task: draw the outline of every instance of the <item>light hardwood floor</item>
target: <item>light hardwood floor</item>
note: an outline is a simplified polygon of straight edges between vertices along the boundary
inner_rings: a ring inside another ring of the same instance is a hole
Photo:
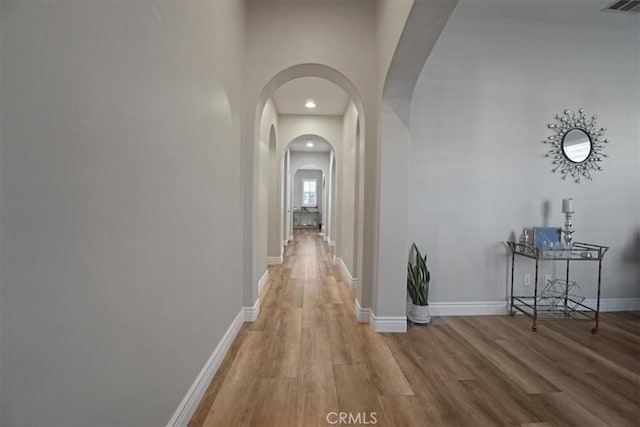
[[[435,318],[430,326],[410,326],[407,334],[375,334],[368,326],[357,322],[353,313],[355,294],[332,264],[332,253],[315,230],[296,231],[295,241],[286,248],[284,265],[270,267],[270,280],[257,322],[244,325],[191,420],[190,426],[322,426],[351,424],[389,426],[604,426],[640,426],[640,313],[603,314],[599,335],[590,334],[591,323],[578,320],[543,320],[535,333],[530,330],[530,321],[522,316],[482,316]]]

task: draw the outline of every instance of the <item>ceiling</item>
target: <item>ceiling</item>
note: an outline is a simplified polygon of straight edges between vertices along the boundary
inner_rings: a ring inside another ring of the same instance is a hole
[[[292,151],[321,152],[329,152],[332,150],[332,146],[323,138],[317,135],[303,135],[296,138],[290,143],[289,148]],[[308,147],[307,143],[310,138],[313,145],[313,147]]]
[[[346,92],[336,85],[324,79],[313,77],[306,77],[289,81],[277,89],[272,96],[278,114],[315,115],[343,115],[350,99]],[[316,104],[316,108],[312,109],[305,108],[305,103],[309,100],[313,100]]]
[[[599,27],[619,28],[636,30],[640,29],[640,14],[626,14],[601,10],[612,4],[615,0],[545,0],[486,0],[476,2],[470,1],[464,2],[464,11],[471,14],[495,17],[529,20],[547,21],[564,23],[568,25],[581,25]]]

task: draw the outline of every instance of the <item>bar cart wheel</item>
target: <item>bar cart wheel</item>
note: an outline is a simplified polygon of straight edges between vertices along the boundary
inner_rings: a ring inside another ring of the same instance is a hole
[[[591,333],[593,334],[597,334],[599,330],[599,328],[598,327],[594,327],[593,329],[592,327]]]
[[[537,331],[537,327],[536,325],[532,325],[531,327],[532,331],[536,332]]]

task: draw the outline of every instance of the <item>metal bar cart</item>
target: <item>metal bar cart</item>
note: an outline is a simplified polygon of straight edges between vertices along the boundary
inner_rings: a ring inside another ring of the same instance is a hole
[[[575,314],[580,315],[595,321],[595,325],[591,331],[594,334],[598,332],[602,275],[602,260],[609,247],[585,243],[576,242],[572,244],[571,248],[557,249],[543,249],[512,242],[506,242],[511,252],[511,271],[510,314],[514,315],[518,311],[532,318],[531,330],[536,331],[538,318],[541,312],[558,314],[567,318],[571,317]],[[596,308],[589,307],[583,303],[584,298],[579,298],[571,294],[570,289],[576,283],[570,281],[570,264],[574,261],[583,261],[598,262],[597,295]],[[516,255],[535,260],[534,291],[533,296],[520,296],[514,295],[514,272]],[[544,292],[539,293],[538,280],[540,263],[547,261],[566,261],[566,280],[551,284],[545,284],[544,291],[551,291],[546,297]]]

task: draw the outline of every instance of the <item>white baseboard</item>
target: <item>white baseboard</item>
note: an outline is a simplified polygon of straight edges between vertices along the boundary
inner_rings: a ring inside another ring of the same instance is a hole
[[[267,265],[275,265],[282,264],[283,262],[283,256],[281,255],[277,257],[267,257]]]
[[[482,315],[503,315],[508,313],[509,303],[505,301],[481,301],[477,302],[433,302],[429,304],[431,316],[459,316]],[[614,298],[610,299],[600,299],[600,312],[606,312],[631,311],[640,311],[640,298]],[[589,307],[596,308],[596,299],[586,299],[583,303]]]
[[[269,276],[268,270],[266,270],[263,275],[260,279],[257,285],[258,295],[258,296],[262,294],[261,293],[263,289],[268,282]]]
[[[290,241],[286,240],[282,240],[282,245],[283,247],[288,245],[288,242]]]
[[[437,302],[429,303],[430,314],[433,316],[456,316],[479,315],[498,315],[507,314],[508,304],[506,301],[485,301],[483,302]]]
[[[181,426],[187,426],[196,409],[213,378],[220,366],[231,345],[238,333],[243,323],[245,316],[245,311],[243,308],[235,318],[202,369],[182,400],[171,418],[167,424],[168,427]]]
[[[369,323],[371,327],[374,332],[385,333],[403,333],[407,331],[407,316],[376,316],[371,310],[369,313]]]
[[[294,239],[293,233],[292,235],[290,235],[288,239],[289,241],[293,241]]]
[[[260,305],[261,301],[259,297],[257,299],[253,306],[251,307],[245,307],[243,308],[244,316],[244,321],[247,322],[254,322],[257,320],[260,310]]]
[[[354,284],[354,279],[351,274],[349,270],[344,262],[340,257],[335,257],[334,255],[334,264],[338,266],[345,279],[347,283],[350,287],[355,287]]]
[[[603,312],[634,311],[640,311],[640,298],[613,298],[609,299],[600,299],[600,311]],[[596,308],[597,303],[596,299],[587,299],[582,303],[589,307]]]
[[[361,307],[359,302],[357,298],[355,301],[354,312],[357,320],[362,323],[369,323],[370,311],[370,309],[366,308],[366,309]]]

